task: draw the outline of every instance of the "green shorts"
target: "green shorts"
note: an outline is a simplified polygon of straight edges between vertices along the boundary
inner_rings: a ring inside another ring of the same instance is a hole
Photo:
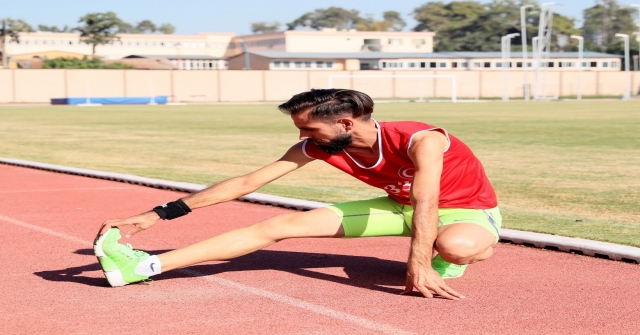
[[[341,218],[346,237],[393,236],[411,236],[411,231],[413,211],[413,206],[403,205],[387,197],[381,197],[373,199],[341,203],[327,207],[334,212]],[[438,226],[460,223],[472,223],[482,226],[495,236],[497,242],[499,238],[499,231],[502,220],[498,207],[490,209],[471,209],[443,208],[438,210],[439,218]]]

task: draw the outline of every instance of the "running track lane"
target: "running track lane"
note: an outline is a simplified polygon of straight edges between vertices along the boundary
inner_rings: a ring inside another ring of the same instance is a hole
[[[226,262],[212,262],[162,274],[150,285],[134,285],[118,288],[109,288],[91,251],[91,243],[101,222],[107,219],[132,215],[179,197],[180,193],[114,182],[4,165],[0,165],[0,260],[5,267],[1,274],[0,333],[23,334],[43,333],[58,334],[106,333],[111,334],[167,333],[318,334],[452,334],[637,334],[640,296],[640,266],[625,263],[499,243],[494,258],[471,266],[463,278],[447,281],[456,289],[468,298],[459,302],[398,295],[403,289],[408,238],[318,239],[286,240],[262,251]],[[129,239],[135,247],[155,253],[180,247],[233,228],[246,225],[288,210],[238,202],[229,202],[197,211],[181,219],[157,224],[154,228]]]

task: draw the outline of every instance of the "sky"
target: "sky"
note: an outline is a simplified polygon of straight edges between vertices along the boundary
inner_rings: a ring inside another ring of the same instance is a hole
[[[241,35],[250,34],[251,22],[269,22],[278,21],[284,24],[292,21],[308,11],[333,6],[359,10],[361,14],[370,14],[377,19],[381,19],[384,11],[393,10],[400,13],[408,24],[405,30],[409,30],[417,25],[412,14],[413,10],[430,1],[422,0],[317,0],[313,1],[287,0],[254,1],[244,0],[193,0],[184,2],[173,0],[112,0],[108,1],[66,0],[30,0],[26,2],[11,0],[0,0],[0,18],[23,19],[35,28],[40,24],[49,26],[53,25],[61,27],[68,25],[72,27],[77,25],[78,19],[86,13],[114,11],[123,20],[133,24],[146,19],[158,24],[169,23],[176,27],[176,34],[195,34],[199,32],[229,32]],[[594,5],[596,0],[556,0],[563,7],[555,6],[556,12],[581,20],[583,10]],[[626,5],[634,3],[640,4],[640,0],[619,0],[619,4]],[[490,0],[481,0],[480,2],[490,2]]]

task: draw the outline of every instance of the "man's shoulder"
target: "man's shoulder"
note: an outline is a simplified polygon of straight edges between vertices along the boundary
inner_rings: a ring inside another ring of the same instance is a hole
[[[389,132],[395,132],[399,133],[412,134],[418,131],[426,130],[430,129],[439,128],[432,125],[417,121],[391,121],[389,122],[379,122],[382,129]]]

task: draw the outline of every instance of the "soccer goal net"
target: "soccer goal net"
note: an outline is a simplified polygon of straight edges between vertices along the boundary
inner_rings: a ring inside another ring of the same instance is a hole
[[[424,102],[429,101],[444,101],[457,102],[457,80],[455,75],[368,75],[332,75],[328,76],[328,88],[348,88],[364,92],[376,100],[391,100]]]

